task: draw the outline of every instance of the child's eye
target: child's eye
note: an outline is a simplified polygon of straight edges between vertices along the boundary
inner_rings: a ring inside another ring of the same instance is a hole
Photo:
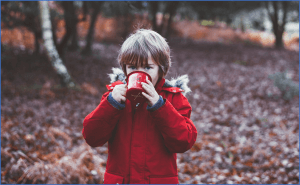
[[[129,66],[129,69],[136,69],[136,67],[134,66]]]
[[[151,69],[152,68],[148,66],[144,68],[146,69],[147,70]]]

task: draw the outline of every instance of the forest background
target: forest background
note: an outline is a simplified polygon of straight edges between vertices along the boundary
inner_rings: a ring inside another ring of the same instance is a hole
[[[91,148],[85,142],[81,134],[83,118],[96,107],[109,82],[108,74],[112,67],[118,67],[116,59],[121,44],[131,32],[140,27],[151,28],[164,36],[171,47],[172,67],[166,78],[170,78],[185,74],[189,75],[189,85],[192,90],[187,96],[193,109],[191,118],[198,129],[198,139],[192,149],[182,154],[178,154],[178,174],[180,183],[220,183],[225,184],[238,183],[299,183],[299,5],[299,1],[277,2],[205,2],[121,1],[117,2],[61,1],[51,1],[45,4],[35,1],[1,1],[1,183],[52,183],[102,183],[107,157],[107,144],[101,147]],[[42,25],[47,17],[47,8],[50,25],[51,39],[54,47],[49,51],[45,36],[46,30]],[[62,68],[67,70],[60,74]]]

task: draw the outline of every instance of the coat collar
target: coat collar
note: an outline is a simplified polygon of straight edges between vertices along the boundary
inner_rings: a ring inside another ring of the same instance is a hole
[[[160,78],[155,86],[156,91],[159,93],[163,88],[164,82],[165,84],[165,79],[164,78]]]

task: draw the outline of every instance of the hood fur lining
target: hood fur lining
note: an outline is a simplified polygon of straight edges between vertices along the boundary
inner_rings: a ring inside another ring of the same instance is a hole
[[[114,68],[113,66],[112,70],[113,72],[112,74],[108,74],[108,75],[110,78],[110,83],[113,83],[119,80],[123,82],[124,83],[126,83],[125,78],[126,80],[126,77],[122,70],[123,69],[118,68]]]

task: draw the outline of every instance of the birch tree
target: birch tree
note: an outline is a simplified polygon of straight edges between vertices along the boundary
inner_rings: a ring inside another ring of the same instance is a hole
[[[47,54],[52,66],[57,73],[61,79],[62,85],[64,86],[71,87],[75,87],[75,83],[73,82],[71,77],[68,72],[67,69],[64,64],[57,51],[53,41],[52,30],[48,1],[39,1],[40,16],[42,32],[43,39],[45,48],[46,48]]]

